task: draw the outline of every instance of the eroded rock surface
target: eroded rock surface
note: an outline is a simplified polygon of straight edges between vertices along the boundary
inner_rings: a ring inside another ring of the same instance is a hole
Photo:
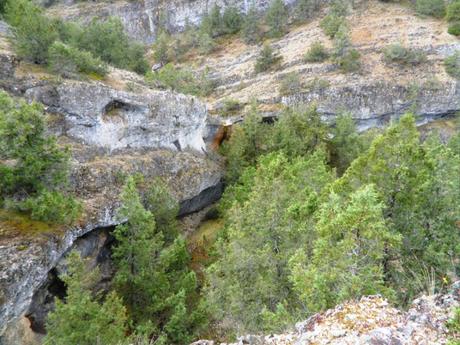
[[[454,308],[460,306],[460,282],[456,282],[449,293],[429,296],[424,296],[414,300],[408,311],[404,312],[393,307],[384,299],[379,296],[362,297],[358,302],[347,302],[325,312],[316,314],[304,321],[297,323],[293,331],[283,334],[262,336],[258,335],[247,335],[238,338],[238,342],[224,345],[321,345],[329,344],[334,345],[439,345],[446,344],[449,338],[455,336],[446,328],[446,323],[453,315]],[[207,340],[200,340],[190,345],[217,345],[217,343]]]
[[[196,211],[216,201],[222,192],[222,165],[219,156],[206,154],[204,139],[207,113],[205,105],[196,98],[167,91],[152,90],[144,86],[141,79],[129,73],[113,69],[104,82],[85,80],[58,80],[49,75],[47,71],[17,60],[4,35],[0,34],[0,87],[15,95],[43,103],[48,114],[48,125],[50,133],[56,135],[60,144],[69,147],[72,154],[70,184],[71,188],[84,206],[83,216],[78,223],[71,226],[50,226],[39,222],[31,223],[6,215],[0,215],[0,345],[10,345],[34,336],[27,329],[31,320],[24,319],[36,291],[47,282],[49,274],[78,239],[95,229],[112,227],[124,221],[117,217],[120,192],[123,186],[125,177],[134,174],[142,174],[147,182],[159,177],[163,178],[170,187],[174,197],[180,202],[182,215]],[[134,84],[135,92],[125,90],[128,82]]]
[[[222,9],[232,6],[238,8],[245,14],[248,10],[253,2],[258,11],[262,12],[266,10],[270,4],[270,0],[154,0],[128,1],[118,1],[114,3],[78,3],[72,0],[59,0],[57,6],[52,6],[49,10],[50,14],[66,18],[87,22],[95,17],[100,18],[106,18],[112,16],[116,16],[120,18],[127,33],[133,38],[146,43],[152,43],[156,36],[160,23],[164,23],[169,30],[173,32],[181,31],[186,26],[187,22],[191,24],[199,24],[203,15],[210,11],[215,4],[219,5]],[[283,0],[287,4],[293,4],[297,0]]]

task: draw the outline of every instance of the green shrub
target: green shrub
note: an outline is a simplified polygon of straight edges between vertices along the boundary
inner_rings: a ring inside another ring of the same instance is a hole
[[[295,16],[298,21],[302,21],[312,16],[313,12],[317,11],[319,9],[320,3],[318,0],[298,0],[297,3],[295,10]]]
[[[329,56],[329,55],[326,49],[321,42],[316,42],[312,44],[307,52],[304,57],[304,61],[307,62],[322,62],[326,60]]]
[[[252,5],[247,14],[243,19],[242,28],[241,32],[243,40],[248,44],[253,44],[259,42],[261,38],[261,32],[259,24],[259,18],[256,11],[255,7]]]
[[[447,7],[446,13],[446,17],[447,21],[452,22],[459,22],[460,20],[460,2],[459,0],[455,0],[451,2],[450,3]]]
[[[6,3],[6,18],[8,22],[13,28],[15,35],[14,45],[19,56],[35,63],[42,64],[47,62],[48,54],[48,49],[58,37],[58,33],[53,22],[44,16],[42,9],[27,0],[17,0]]]
[[[222,34],[223,32],[223,26],[222,17],[221,13],[220,8],[217,4],[214,4],[213,8],[211,9],[210,18],[211,23],[212,37],[216,37]]]
[[[197,40],[197,44],[198,50],[200,54],[210,54],[215,48],[215,43],[212,37],[206,33],[202,32],[203,33],[200,33]]]
[[[129,69],[141,74],[145,73],[148,69],[148,64],[144,57],[144,49],[142,45],[133,42],[125,33],[120,19],[112,17],[104,21],[95,19],[84,29],[82,34],[78,41],[78,48],[91,52],[95,56],[116,67]]]
[[[153,47],[154,52],[153,55],[154,58],[157,63],[165,64],[169,62],[170,62],[171,58],[169,48],[171,37],[165,32],[163,31],[158,35]]]
[[[415,5],[416,7],[416,12],[423,15],[426,15],[435,17],[440,18],[444,17],[446,11],[445,10],[445,5],[444,0],[417,0]]]
[[[15,201],[7,200],[6,207],[30,214],[30,218],[36,220],[54,223],[66,223],[71,224],[77,219],[81,212],[81,204],[74,199],[69,197],[61,192],[57,191],[51,191],[43,190],[37,195],[26,199],[22,201]]]
[[[447,326],[449,329],[449,331],[454,335],[450,337],[453,338],[449,341],[448,345],[460,345],[460,340],[458,340],[460,336],[460,307],[458,307],[454,310],[454,314],[453,318],[448,321]]]
[[[8,0],[0,0],[0,15],[4,13],[5,11],[6,4]]]
[[[335,61],[339,67],[340,70],[345,73],[350,73],[359,70],[360,66],[360,53],[355,49],[351,49],[347,51],[342,55],[336,58]]]
[[[324,17],[320,23],[320,27],[321,27],[325,34],[331,38],[334,38],[340,27],[344,22],[345,20],[344,18],[336,15],[330,14],[329,14]]]
[[[281,81],[279,88],[279,93],[281,96],[285,96],[297,93],[301,91],[302,87],[302,85],[299,74],[296,72],[292,72],[287,74],[286,74]]]
[[[457,79],[460,79],[460,51],[456,51],[454,54],[448,57],[444,60],[444,66],[447,73],[453,77]]]
[[[360,54],[357,50],[352,48],[352,46],[349,35],[349,28],[344,21],[339,27],[334,37],[334,46],[333,55],[334,63],[338,65],[340,70],[345,73],[349,73],[357,71],[360,67]]]
[[[417,65],[426,62],[426,55],[423,51],[415,49],[407,48],[399,44],[392,44],[385,48],[383,52],[384,58],[385,63],[396,63],[404,65]]]
[[[151,86],[175,90],[182,93],[195,95],[206,96],[210,94],[214,87],[214,81],[210,80],[208,69],[201,73],[196,73],[189,69],[185,68],[179,69],[174,67],[171,63],[166,65],[157,72],[148,72],[146,76],[146,80]]]
[[[0,204],[4,203],[9,208],[29,213],[32,218],[44,221],[63,223],[71,222],[77,218],[80,210],[79,204],[69,195],[63,194],[67,190],[70,157],[68,151],[59,147],[54,136],[46,136],[46,131],[43,110],[41,106],[35,103],[29,104],[22,102],[15,104],[11,98],[4,93],[0,93],[0,160],[14,162],[7,165],[0,162]]]
[[[450,23],[448,27],[448,33],[456,36],[460,36],[460,21],[458,21],[456,22]]]
[[[272,0],[271,4],[267,11],[265,19],[269,29],[268,35],[271,37],[281,37],[286,33],[287,27],[288,13],[283,1],[281,0]]]
[[[239,10],[237,8],[233,7],[227,7],[224,12],[223,17],[222,15],[223,29],[223,33],[228,34],[234,34],[240,31],[242,26],[243,19],[241,14]]]
[[[282,57],[274,53],[273,49],[272,48],[269,44],[264,44],[259,56],[256,61],[255,67],[255,71],[256,73],[260,73],[268,70],[272,68],[278,63],[281,61]]]
[[[238,100],[229,98],[230,99],[226,99],[223,101],[222,114],[222,115],[227,116],[233,115],[234,114],[242,108],[242,107],[239,101]]]
[[[57,41],[49,48],[49,64],[52,71],[66,77],[70,77],[74,76],[78,73],[93,74],[100,76],[105,76],[108,72],[107,66],[100,59],[92,57],[91,53],[84,51],[80,51],[75,48],[58,41]]]

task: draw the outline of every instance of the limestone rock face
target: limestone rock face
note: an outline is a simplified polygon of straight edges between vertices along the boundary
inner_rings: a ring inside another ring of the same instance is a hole
[[[87,22],[93,18],[106,18],[110,16],[116,16],[120,18],[124,26],[126,31],[132,38],[145,43],[151,43],[154,41],[160,21],[166,21],[166,25],[170,31],[180,31],[186,26],[187,22],[191,24],[199,24],[203,15],[209,11],[216,4],[223,9],[232,6],[237,8],[246,13],[253,2],[257,10],[261,12],[266,10],[270,4],[270,0],[155,0],[129,1],[119,1],[115,3],[96,3],[76,4],[76,1],[70,0],[59,0],[57,6],[53,6],[49,9],[49,13],[66,18]],[[287,5],[292,4],[297,0],[283,0]]]
[[[74,81],[67,81],[55,87],[49,86],[37,87],[27,90],[26,95],[28,99],[41,102],[47,106],[49,111],[65,115],[65,135],[82,143],[111,150],[130,148],[141,148],[145,149],[162,148],[175,150],[190,149],[200,151],[205,148],[203,137],[205,127],[206,109],[205,105],[192,97],[165,91],[159,91],[149,90],[142,94],[138,94],[116,90],[99,83],[90,83]]]
[[[222,191],[221,181],[223,168],[219,156],[206,154],[204,141],[207,113],[206,106],[196,98],[167,91],[152,90],[143,85],[141,78],[119,70],[113,70],[104,82],[88,81],[55,80],[44,71],[39,75],[30,72],[31,66],[17,60],[0,28],[0,88],[27,99],[43,103],[48,114],[48,131],[58,137],[59,144],[70,147],[71,157],[70,187],[83,205],[84,211],[79,223],[68,226],[50,226],[46,224],[21,224],[22,220],[12,220],[10,215],[0,215],[0,344],[5,345],[27,344],[35,335],[31,333],[29,325],[34,324],[32,317],[40,318],[43,310],[37,305],[30,306],[34,296],[41,287],[46,286],[49,274],[82,236],[89,236],[94,229],[113,227],[124,220],[116,216],[120,205],[119,196],[126,177],[133,174],[142,174],[148,182],[160,177],[169,185],[173,195],[181,205],[180,214],[184,215],[197,211],[218,200]],[[126,82],[136,83],[136,92],[126,91]],[[41,299],[46,299],[46,294],[34,300],[40,304]],[[26,318],[29,309],[32,313]]]

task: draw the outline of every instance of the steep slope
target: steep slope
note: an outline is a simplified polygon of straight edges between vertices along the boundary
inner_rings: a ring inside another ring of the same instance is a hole
[[[320,113],[329,118],[341,111],[350,111],[363,129],[378,125],[413,108],[423,121],[452,114],[460,109],[460,82],[449,76],[444,69],[442,60],[460,48],[460,39],[447,33],[446,24],[443,20],[417,17],[413,9],[398,4],[370,0],[356,3],[356,7],[347,18],[351,34],[351,43],[361,54],[361,68],[357,73],[343,74],[331,60],[320,63],[306,63],[303,59],[306,52],[313,43],[319,41],[331,50],[333,43],[320,28],[320,21],[325,14],[325,8],[310,23],[292,28],[290,32],[280,39],[270,41],[273,47],[284,59],[277,70],[258,74],[254,73],[254,66],[262,46],[247,46],[239,38],[233,38],[220,45],[220,49],[209,56],[197,57],[191,56],[187,64],[192,63],[198,69],[208,67],[219,85],[208,100],[210,112],[221,115],[225,99],[233,99],[246,106],[255,98],[260,104],[260,108],[268,114],[279,110],[279,104],[292,105],[302,103],[316,102]],[[388,65],[383,62],[382,50],[389,45],[398,43],[408,47],[422,50],[427,56],[427,62],[414,66]],[[288,95],[280,95],[279,86],[288,73],[297,73],[302,87]]]
[[[148,180],[157,177],[165,179],[181,206],[180,214],[185,215],[199,210],[217,200],[222,192],[221,180],[222,168],[219,159],[212,159],[206,154],[204,139],[207,113],[205,105],[195,98],[167,91],[154,91],[143,86],[139,78],[129,73],[113,69],[111,75],[103,82],[91,80],[58,80],[45,70],[18,60],[9,47],[6,28],[0,35],[0,86],[10,93],[43,103],[48,114],[49,131],[58,137],[59,143],[70,148],[72,155],[71,188],[84,205],[83,217],[74,226],[53,226],[39,222],[31,222],[15,214],[4,213],[0,215],[0,329],[0,344],[13,344],[23,337],[16,335],[18,323],[29,307],[34,292],[46,281],[48,273],[54,268],[77,239],[96,229],[111,227],[124,221],[117,217],[118,200],[125,176],[140,173]],[[124,90],[126,81],[136,88],[136,92]],[[5,331],[9,334],[7,339],[2,337]]]

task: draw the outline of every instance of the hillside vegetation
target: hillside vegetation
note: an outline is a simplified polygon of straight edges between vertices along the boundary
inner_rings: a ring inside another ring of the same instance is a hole
[[[454,94],[460,79],[459,45],[460,1],[417,0],[413,6],[405,3],[336,0],[325,6],[314,0],[300,0],[290,9],[280,0],[273,0],[263,16],[253,8],[244,16],[234,7],[210,9],[197,28],[189,24],[182,33],[173,33],[162,27],[151,50],[129,39],[119,18],[94,19],[87,25],[47,16],[44,9],[28,0],[0,0],[0,11],[12,29],[11,45],[20,61],[42,68],[55,85],[69,78],[110,85],[112,75],[125,75],[116,68],[137,72],[136,83],[117,80],[126,92],[103,107],[103,122],[124,123],[123,114],[146,113],[163,105],[157,98],[149,103],[123,101],[138,90],[167,89],[199,96],[209,104],[211,114],[236,119],[218,152],[225,158],[224,195],[207,215],[218,223],[209,239],[202,238],[199,263],[177,222],[180,207],[163,179],[121,172],[115,179],[123,187],[119,200],[110,256],[114,271],[106,290],[99,290],[100,268],[93,268],[75,251],[67,255],[67,267],[60,275],[66,294],[47,315],[44,345],[148,345],[182,345],[205,336],[228,342],[243,334],[283,332],[297,322],[341,304],[352,307],[362,296],[382,295],[365,301],[375,300],[385,312],[397,314],[382,298],[399,308],[406,308],[420,294],[444,293],[460,276],[460,119],[453,114],[458,99],[444,107],[454,127],[449,135],[433,130],[422,135],[417,127],[418,95]],[[29,103],[2,92],[0,96],[0,204],[2,216],[12,214],[45,224],[75,226],[85,208],[70,189],[71,152],[47,131],[52,122],[38,102]],[[349,88],[338,95],[345,100],[357,88],[368,102],[365,86],[376,78],[381,82],[378,96],[386,91],[384,82],[401,82],[409,99],[390,100],[404,105],[404,113],[385,114],[387,126],[362,131],[354,119],[374,120],[370,104],[360,104],[367,113],[363,119],[349,111],[346,104],[334,104],[334,113],[328,112],[309,94],[332,94],[331,87]],[[451,337],[459,336],[458,310],[449,324]],[[106,147],[92,153],[97,158]],[[147,61],[156,63],[152,72]],[[172,143],[181,151],[180,141]]]

